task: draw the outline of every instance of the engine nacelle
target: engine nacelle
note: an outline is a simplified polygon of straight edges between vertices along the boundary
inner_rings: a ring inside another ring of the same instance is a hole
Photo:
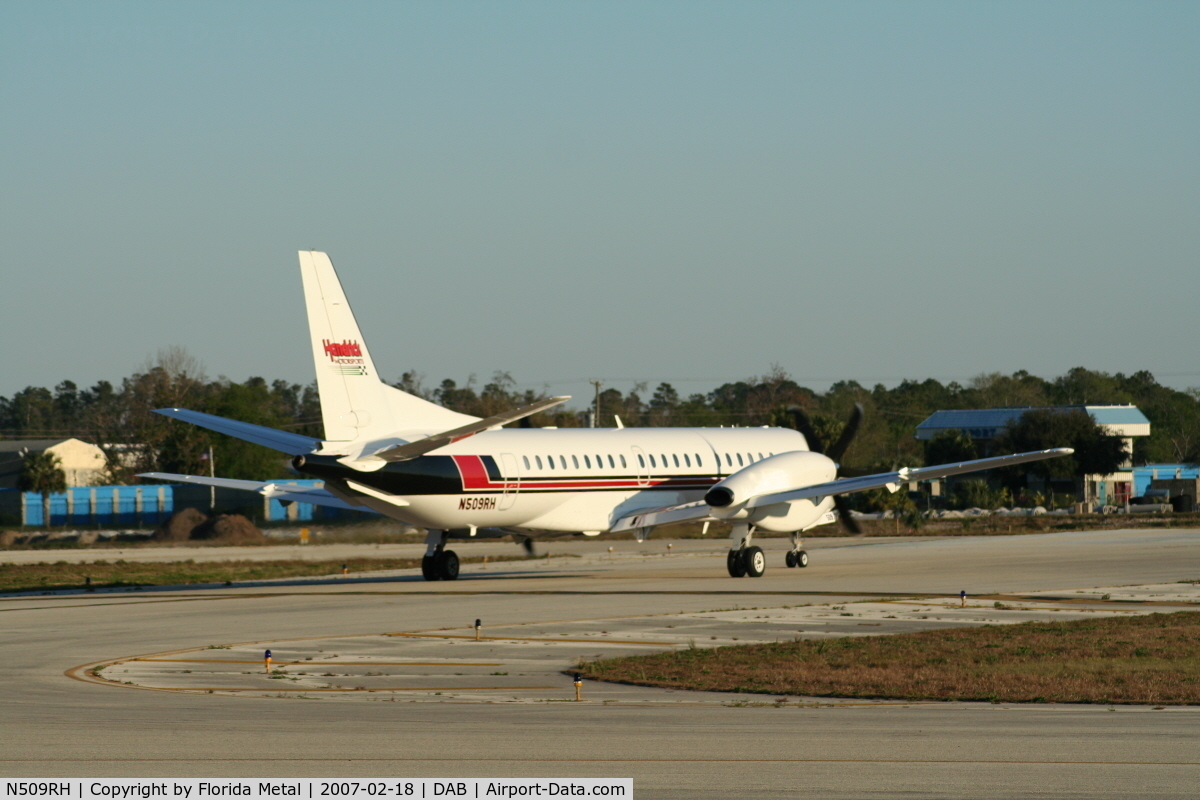
[[[771,456],[742,469],[715,485],[705,496],[705,501],[710,506],[713,516],[724,519],[746,519],[757,511],[745,509],[745,503],[753,497],[831,481],[836,478],[836,463],[822,454],[805,451],[796,451]]]

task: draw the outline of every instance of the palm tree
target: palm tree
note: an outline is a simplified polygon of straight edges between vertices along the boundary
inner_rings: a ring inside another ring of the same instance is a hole
[[[61,461],[57,455],[46,451],[25,454],[18,480],[18,488],[23,491],[41,493],[43,505],[43,524],[48,527],[50,523],[50,493],[66,491],[65,476],[61,467]]]

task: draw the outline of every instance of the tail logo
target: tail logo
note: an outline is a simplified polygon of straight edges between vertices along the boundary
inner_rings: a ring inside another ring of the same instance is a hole
[[[361,358],[362,354],[361,346],[357,341],[345,340],[341,343],[333,342],[327,339],[323,339],[324,352],[337,364],[339,358],[352,357],[357,357]]]
[[[357,341],[344,340],[340,343],[322,339],[324,353],[331,359],[333,371],[345,376],[354,375],[367,375],[367,369],[361,346]]]

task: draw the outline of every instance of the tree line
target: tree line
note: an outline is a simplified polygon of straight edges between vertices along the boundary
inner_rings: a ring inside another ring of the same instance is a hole
[[[1136,439],[1134,463],[1200,462],[1200,389],[1179,391],[1161,385],[1145,370],[1128,376],[1076,368],[1057,378],[1044,379],[1025,372],[981,374],[966,383],[907,380],[892,388],[842,380],[823,393],[801,386],[778,366],[765,374],[721,385],[709,392],[683,396],[670,383],[638,384],[627,392],[607,387],[583,409],[554,409],[532,417],[533,426],[585,427],[595,413],[600,427],[614,427],[617,416],[626,427],[791,425],[788,406],[803,407],[824,441],[835,441],[856,402],[863,405],[867,416],[844,460],[847,468],[870,469],[958,460],[947,456],[976,455],[968,438],[925,444],[914,439],[916,426],[936,410],[1086,404],[1136,404],[1151,421],[1151,436]],[[322,433],[317,387],[255,377],[239,383],[223,377],[209,380],[196,360],[179,348],[167,349],[117,385],[104,380],[85,390],[67,379],[53,388],[30,387],[0,400],[0,437],[7,439],[46,439],[73,436],[100,445],[108,456],[107,482],[128,483],[136,472],[154,470],[206,475],[212,465],[220,476],[265,480],[288,475],[286,460],[274,451],[153,414],[155,408],[182,407],[320,438]],[[405,372],[393,386],[463,413],[484,417],[540,399],[549,393],[519,388],[509,372],[497,372],[486,381],[445,379],[432,387],[416,372]],[[1016,449],[1057,437],[1049,446],[1080,446],[1087,421],[1042,421],[1039,434],[1008,435]]]

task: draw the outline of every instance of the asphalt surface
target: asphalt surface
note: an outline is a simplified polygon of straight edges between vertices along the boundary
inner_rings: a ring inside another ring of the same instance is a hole
[[[644,542],[554,543],[549,560],[467,566],[457,583],[426,583],[412,572],[160,591],[53,594],[0,598],[0,632],[5,643],[0,698],[0,771],[7,777],[632,777],[637,797],[1195,797],[1200,783],[1200,708],[864,702],[689,693],[590,683],[577,703],[568,672],[575,658],[805,636],[878,635],[916,628],[1197,608],[1195,585],[1176,582],[1200,578],[1200,531],[1135,531],[910,540],[812,539],[808,569],[783,569],[784,540],[765,540],[771,564],[763,579],[726,577],[721,542]],[[514,551],[513,545],[459,546],[460,555]],[[279,675],[266,675],[260,655],[270,646]],[[968,609],[959,608],[958,590],[968,591]],[[471,623],[484,622],[478,643]]]

